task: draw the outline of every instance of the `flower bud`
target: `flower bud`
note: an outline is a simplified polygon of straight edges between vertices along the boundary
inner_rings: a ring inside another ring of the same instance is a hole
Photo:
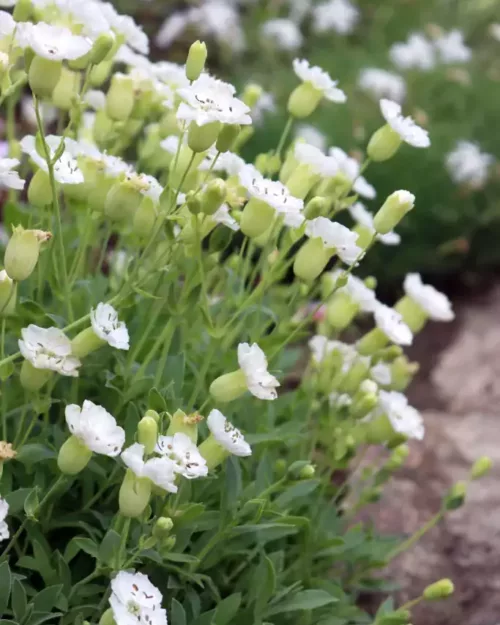
[[[60,449],[57,460],[58,468],[63,474],[70,475],[75,475],[81,472],[86,467],[90,460],[92,455],[92,452],[81,440],[74,436],[70,436],[63,444]]]
[[[106,60],[92,67],[90,73],[90,82],[93,87],[98,87],[102,86],[104,82],[108,79],[113,66],[113,61]]]
[[[198,40],[191,45],[189,50],[185,68],[186,76],[189,81],[194,81],[200,76],[204,68],[207,57],[207,48],[205,43]]]
[[[144,196],[135,213],[133,221],[133,232],[143,239],[147,239],[151,235],[157,219],[158,213],[156,205],[152,198]]]
[[[201,198],[200,194],[192,190],[186,194],[186,204],[191,214],[195,215],[199,214],[202,210],[202,205]]]
[[[16,304],[17,286],[9,276],[5,270],[0,270],[0,317],[5,317],[13,315],[15,312]]]
[[[312,282],[318,277],[325,268],[333,254],[334,250],[326,248],[319,237],[309,238],[299,250],[296,256],[293,267],[294,273],[297,277],[307,283]]]
[[[160,540],[167,538],[174,526],[174,524],[171,517],[159,517],[155,524],[154,524],[152,532],[154,536]]]
[[[328,213],[330,202],[327,197],[316,196],[311,199],[307,204],[304,210],[304,216],[308,219],[313,219],[320,216],[326,216]]]
[[[28,278],[34,270],[38,261],[41,244],[51,238],[51,233],[38,230],[26,230],[21,226],[17,226],[14,230],[12,236],[7,245],[4,259],[5,269],[9,277],[16,282],[22,281]]]
[[[342,378],[338,386],[339,392],[354,395],[360,386],[369,376],[369,365],[361,359],[359,359],[351,366],[347,374],[342,373]]]
[[[221,206],[225,200],[227,192],[226,187],[226,183],[220,177],[209,182],[202,194],[201,199],[201,208],[202,212],[208,215],[213,215]]]
[[[367,287],[373,290],[375,290],[377,286],[377,279],[373,276],[367,276],[369,277],[365,278],[364,283]]]
[[[245,376],[241,370],[222,375],[212,382],[210,386],[210,392],[212,396],[218,402],[224,403],[232,401],[243,395],[248,390]]]
[[[76,59],[68,61],[68,66],[71,70],[80,71],[85,70],[89,65],[91,61],[91,50],[82,56]]]
[[[312,464],[307,464],[300,470],[299,475],[299,479],[307,480],[308,479],[312,479],[315,475],[315,468]]]
[[[79,94],[81,86],[81,74],[64,67],[62,69],[60,78],[52,93],[52,104],[56,107],[66,111],[70,110]]]
[[[146,455],[152,454],[157,444],[158,434],[158,425],[155,419],[149,416],[144,416],[139,422],[137,428],[137,439],[140,444],[144,446]]]
[[[407,610],[402,609],[398,609],[398,610],[377,616],[374,625],[409,625],[411,618],[411,613]]]
[[[34,95],[43,99],[49,99],[60,78],[62,70],[62,62],[48,59],[35,55],[31,62],[29,69],[28,76],[29,85]]]
[[[224,124],[220,132],[216,142],[216,151],[223,153],[231,150],[236,141],[241,130],[240,125],[236,124]]]
[[[28,200],[30,204],[39,208],[44,208],[52,203],[53,199],[52,189],[49,174],[42,169],[38,169],[31,180],[28,187]]]
[[[128,468],[119,491],[119,509],[121,514],[126,517],[135,518],[140,516],[145,510],[149,503],[151,495],[151,481],[147,478],[139,478]]]
[[[403,355],[397,358],[390,364],[391,376],[391,389],[396,390],[401,392],[405,391],[408,386],[419,369],[419,364],[415,362],[410,362],[406,356]]]
[[[386,234],[394,229],[407,213],[414,208],[415,196],[408,191],[400,190],[393,193],[388,197],[383,205],[375,215],[373,224],[377,233],[382,234]]]
[[[202,444],[198,448],[199,452],[205,460],[209,471],[211,471],[221,464],[231,453],[221,446],[211,433],[210,436],[204,440]]]
[[[415,335],[416,334],[421,331],[425,325],[428,319],[427,313],[413,300],[409,296],[405,296],[399,300],[393,308],[402,315],[404,321]]]
[[[473,465],[471,471],[471,478],[474,480],[478,479],[488,474],[493,466],[493,462],[491,458],[487,456],[483,456],[477,460]]]
[[[204,418],[196,412],[190,415],[186,415],[183,411],[179,409],[171,416],[170,423],[167,431],[167,435],[170,436],[180,432],[186,434],[191,439],[194,444],[197,444],[198,436],[198,423]]]
[[[378,328],[375,328],[364,335],[358,342],[356,346],[360,355],[365,356],[372,356],[385,347],[389,341],[386,335]]]
[[[409,448],[407,444],[401,444],[393,449],[392,453],[390,457],[385,466],[390,471],[394,471],[398,469],[403,465],[407,458],[409,454]]]
[[[382,162],[388,160],[393,157],[398,150],[402,142],[401,136],[388,125],[385,125],[380,128],[372,135],[367,148],[368,157],[375,162]]]
[[[271,206],[255,198],[251,198],[244,208],[242,213],[240,225],[242,233],[251,238],[256,238],[263,234],[272,224],[275,216],[275,212]]]
[[[466,493],[467,486],[465,482],[461,481],[453,485],[446,495],[443,502],[445,509],[449,511],[454,510],[460,508],[464,504]]]
[[[303,119],[309,117],[316,109],[322,98],[322,93],[318,90],[309,82],[304,82],[296,87],[289,97],[288,104],[288,111],[294,118]]]
[[[145,414],[144,416],[147,417],[153,418],[156,422],[158,425],[160,422],[160,416],[157,411],[152,409],[148,409]]]
[[[116,121],[126,121],[131,115],[134,105],[135,99],[133,78],[122,74],[114,74],[111,80],[111,84],[106,97],[106,112],[109,117]]]
[[[438,600],[449,597],[453,594],[454,590],[454,586],[453,582],[449,579],[444,578],[426,587],[423,592],[422,596],[427,600]]]
[[[331,297],[327,303],[327,320],[333,328],[340,331],[348,327],[352,322],[359,310],[359,305],[352,299],[348,293],[342,292],[337,292]]]
[[[23,22],[29,21],[31,17],[32,11],[32,5],[31,0],[18,0],[14,8],[13,15],[14,20],[18,23]]]
[[[110,189],[106,197],[105,206],[105,213],[107,217],[113,221],[119,222],[128,221],[133,217],[143,198],[139,191],[128,180],[123,180],[115,183]]]
[[[241,97],[242,101],[252,110],[256,105],[262,96],[264,90],[259,84],[250,83],[245,86],[243,93]]]
[[[205,124],[202,126],[198,126],[195,121],[190,123],[188,130],[188,145],[191,150],[196,153],[206,152],[217,140],[221,127],[220,122],[216,121]]]
[[[90,58],[93,65],[98,65],[105,60],[115,45],[116,41],[116,37],[112,31],[108,31],[98,34],[100,35],[96,38],[90,51]]]
[[[176,537],[172,535],[172,536],[167,537],[167,538],[163,543],[161,546],[161,552],[164,553],[172,550],[174,547],[176,543]]]
[[[35,393],[41,389],[53,376],[55,372],[45,369],[36,369],[29,361],[25,360],[22,365],[20,375],[20,382],[22,386],[26,391]]]
[[[376,393],[365,393],[353,402],[350,409],[350,412],[355,419],[360,419],[366,416],[375,409],[378,403],[378,397]]]
[[[287,465],[285,460],[282,458],[280,458],[275,461],[274,467],[274,471],[278,477],[281,477],[285,475],[287,469]]]
[[[316,183],[320,181],[320,176],[313,173],[310,167],[306,164],[299,164],[293,171],[288,178],[286,184],[290,193],[295,197],[302,199],[306,197]]]

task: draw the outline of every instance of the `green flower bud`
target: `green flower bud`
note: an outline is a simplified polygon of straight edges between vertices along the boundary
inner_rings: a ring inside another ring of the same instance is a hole
[[[309,166],[305,164],[299,164],[290,175],[286,184],[291,194],[295,197],[302,199],[306,197],[313,187],[320,179],[320,175],[314,174]]]
[[[5,270],[0,270],[0,317],[6,317],[15,314],[17,290],[17,284],[10,278]]]
[[[99,625],[116,625],[115,618],[114,620],[113,612],[111,608],[108,608],[103,614],[100,619],[99,621]]]
[[[125,179],[114,184],[110,189],[106,197],[105,206],[105,213],[107,217],[116,222],[122,222],[131,220],[142,201],[143,197],[135,186],[129,181]]]
[[[141,516],[149,503],[151,495],[151,481],[147,478],[139,478],[128,468],[119,491],[119,509],[121,514],[126,517],[135,518]]]
[[[373,276],[367,276],[369,277],[365,278],[364,283],[367,287],[373,290],[375,290],[377,286],[377,279]]]
[[[135,98],[134,89],[134,83],[131,77],[121,74],[115,74],[112,78],[110,87],[107,94],[106,101],[106,112],[109,117],[116,121],[126,121],[130,116],[134,107]]]
[[[409,296],[405,296],[399,300],[394,307],[402,316],[404,321],[412,331],[415,334],[421,331],[425,325],[428,319],[427,313],[413,300]]]
[[[205,124],[202,126],[198,126],[195,122],[191,122],[188,129],[188,145],[191,150],[196,153],[206,152],[217,140],[221,127],[220,122],[216,121]]]
[[[70,436],[63,444],[60,448],[57,460],[58,468],[63,474],[70,475],[75,475],[81,472],[88,464],[92,456],[92,451],[78,438],[74,436]]]
[[[363,336],[358,342],[356,347],[361,356],[370,356],[375,354],[386,346],[389,341],[386,335],[379,329],[375,328]]]
[[[91,50],[79,58],[72,60],[68,60],[68,65],[71,70],[77,71],[81,71],[87,68],[91,61]]]
[[[216,142],[216,150],[222,153],[226,152],[231,150],[236,141],[241,130],[240,125],[234,124],[235,125],[228,124],[224,124],[220,132]]]
[[[157,207],[153,199],[147,196],[144,196],[135,213],[133,221],[133,232],[143,239],[149,238],[155,226],[158,214]]]
[[[385,614],[378,616],[375,621],[374,625],[409,625],[411,618],[411,614],[408,610],[400,609],[395,611]]]
[[[60,78],[52,93],[52,103],[56,107],[67,111],[71,109],[80,91],[81,85],[81,74],[64,67],[62,69]]]
[[[333,328],[340,331],[348,327],[352,322],[359,310],[359,305],[352,299],[348,293],[342,292],[337,292],[331,297],[327,303],[326,312],[328,321]]]
[[[116,41],[116,37],[112,31],[108,31],[98,34],[100,35],[96,38],[90,51],[90,58],[93,65],[98,65],[105,60],[115,45]]]
[[[17,282],[23,281],[29,277],[35,269],[39,256],[41,244],[51,238],[51,233],[38,230],[26,230],[21,226],[17,226],[14,230],[12,236],[7,245],[4,258],[5,270],[10,278]]]
[[[205,460],[209,471],[211,471],[221,464],[231,453],[221,446],[211,433],[208,438],[204,440],[202,444],[198,448],[199,452]]]
[[[32,12],[32,7],[31,0],[18,0],[14,8],[13,15],[14,20],[19,23],[20,22],[25,22],[30,20]]]
[[[262,96],[264,91],[260,85],[254,83],[250,83],[245,86],[241,99],[250,109],[254,108]]]
[[[160,540],[167,538],[174,526],[173,520],[169,517],[159,517],[155,524],[154,524],[152,532],[154,536]]]
[[[144,416],[139,422],[137,428],[137,439],[140,444],[144,446],[146,455],[152,454],[157,444],[158,436],[158,425],[155,419],[149,416]]]
[[[409,454],[409,448],[407,444],[401,444],[394,449],[390,457],[385,466],[390,471],[394,471],[400,468],[405,462]]]
[[[107,60],[95,65],[91,68],[89,80],[90,80],[90,84],[94,87],[98,87],[102,86],[104,82],[108,79],[113,66],[113,60]]]
[[[161,546],[161,552],[164,553],[170,551],[175,547],[176,541],[176,537],[174,536],[169,536],[163,543]]]
[[[373,224],[377,233],[386,234],[394,229],[394,228],[403,218],[408,212],[414,208],[415,196],[407,191],[401,190],[393,193],[388,197],[383,205],[375,215]]]
[[[281,477],[285,475],[287,469],[287,465],[285,460],[281,458],[280,458],[275,461],[274,466],[274,471],[278,477]]]
[[[429,600],[439,600],[451,596],[454,592],[454,586],[453,582],[449,579],[444,578],[428,586],[424,589],[423,594],[424,599]]]
[[[43,99],[49,99],[60,78],[62,70],[62,62],[48,59],[35,55],[31,62],[29,69],[28,76],[29,85],[34,95]]]
[[[304,210],[304,216],[308,219],[313,219],[320,216],[327,216],[329,209],[330,205],[330,201],[326,197],[316,196],[311,199],[307,204]]]
[[[288,111],[294,118],[303,119],[309,117],[315,110],[319,104],[322,98],[322,93],[318,90],[309,82],[304,82],[297,86],[291,94],[288,101]]]
[[[355,419],[360,419],[366,416],[375,409],[378,403],[378,397],[376,393],[367,393],[355,401],[351,404],[350,412]]]
[[[172,416],[170,420],[170,424],[167,431],[167,435],[170,436],[180,432],[186,434],[191,439],[194,444],[197,444],[198,436],[198,423],[204,418],[196,412],[188,416],[183,411],[179,409]]]
[[[446,495],[443,502],[445,509],[449,511],[457,509],[461,507],[464,503],[466,495],[467,486],[465,482],[461,481],[453,485]]]
[[[293,267],[294,274],[303,281],[308,283],[312,282],[322,273],[333,254],[335,250],[324,247],[322,240],[318,237],[308,239],[304,245],[299,250],[296,256]]]
[[[311,479],[315,476],[315,468],[312,464],[308,464],[302,468],[299,473],[299,478],[304,480]]]
[[[50,181],[49,174],[42,169],[38,169],[31,180],[28,187],[28,200],[30,204],[39,208],[43,208],[48,205],[52,204],[53,198],[52,189]]]
[[[193,81],[199,78],[204,68],[207,57],[207,48],[205,43],[198,40],[191,45],[189,50],[185,68],[187,80]]]
[[[114,123],[112,119],[107,115],[105,110],[99,110],[96,114],[92,130],[94,138],[99,145],[105,145],[108,140],[112,136]]]
[[[403,392],[408,386],[419,369],[419,364],[414,362],[410,362],[407,357],[403,355],[395,359],[390,365],[391,373],[391,389]]]
[[[91,326],[82,331],[72,339],[71,343],[72,355],[79,359],[83,358],[97,350],[107,343],[104,341],[95,334]]]
[[[273,208],[267,204],[255,198],[251,198],[244,208],[242,213],[240,225],[242,233],[251,238],[256,238],[263,234],[272,224],[275,216],[275,212]]]
[[[201,208],[202,212],[208,215],[213,215],[221,206],[225,200],[227,192],[225,181],[220,178],[218,178],[209,182],[201,196]]]
[[[246,379],[244,374],[239,368],[238,370],[221,376],[214,380],[210,386],[210,392],[216,401],[223,403],[230,402],[244,394],[248,389]]]
[[[471,478],[474,480],[479,479],[484,476],[488,474],[492,468],[493,462],[491,458],[487,456],[483,456],[476,461],[473,465],[471,471]]]
[[[29,361],[25,360],[22,365],[20,375],[20,381],[23,388],[27,391],[35,393],[41,389],[53,376],[55,372],[45,369],[36,369]]]
[[[345,393],[353,395],[358,389],[364,380],[365,381],[369,375],[369,365],[358,359],[351,367],[347,373],[343,375],[342,379],[337,389],[342,393]]]
[[[186,204],[189,210],[192,215],[198,215],[202,210],[201,195],[192,190],[186,194]]]
[[[398,150],[402,142],[401,136],[388,125],[385,125],[380,128],[372,135],[367,148],[367,153],[370,159],[376,162],[382,162],[388,160],[394,156]]]
[[[145,414],[144,416],[147,417],[153,418],[156,422],[158,425],[160,422],[160,416],[157,411],[152,409],[148,409]]]

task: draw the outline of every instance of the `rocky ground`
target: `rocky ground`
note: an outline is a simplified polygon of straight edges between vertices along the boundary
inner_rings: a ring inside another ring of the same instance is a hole
[[[416,596],[429,583],[442,577],[452,577],[457,588],[455,596],[445,602],[423,605],[414,611],[413,625],[498,625],[500,621],[500,286],[484,295],[456,303],[457,319],[452,325],[432,324],[427,327],[414,349],[413,357],[423,363],[422,372],[410,391],[412,403],[423,411],[427,430],[425,440],[412,445],[409,461],[386,490],[383,499],[369,511],[377,526],[386,533],[411,534],[438,510],[442,495],[451,484],[465,478],[472,462],[481,455],[490,455],[496,464],[489,476],[471,485],[465,507],[448,515],[441,525],[435,528],[408,552],[394,560],[390,567],[390,577],[397,580],[401,587],[400,598],[403,602]]]

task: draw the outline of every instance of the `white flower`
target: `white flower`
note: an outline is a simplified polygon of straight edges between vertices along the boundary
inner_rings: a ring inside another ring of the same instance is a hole
[[[271,41],[280,49],[288,51],[294,51],[301,47],[303,40],[302,35],[297,25],[289,19],[283,18],[270,19],[261,25],[261,32],[263,37]]]
[[[396,102],[382,98],[380,101],[380,107],[383,117],[389,125],[400,137],[403,141],[414,147],[421,148],[426,148],[430,146],[430,142],[427,131],[417,125],[411,117],[404,117],[401,113],[401,105]]]
[[[238,231],[240,228],[239,224],[231,215],[229,211],[229,206],[226,204],[222,204],[221,206],[211,217],[216,223],[221,224],[229,228],[234,231]]]
[[[362,280],[351,274],[349,274],[347,278],[347,284],[334,292],[339,293],[345,293],[358,305],[363,312],[373,312],[378,303],[375,292],[373,290],[366,286]],[[328,273],[334,283],[345,273],[340,270],[339,270]]]
[[[367,210],[361,202],[356,202],[348,209],[353,219],[360,225],[368,229],[371,234],[375,234],[374,219],[373,214]],[[385,234],[377,234],[376,237],[379,241],[386,245],[398,245],[401,241],[401,236],[393,231]]]
[[[179,11],[173,13],[164,21],[155,37],[155,43],[160,48],[169,48],[175,40],[182,34],[188,25],[190,20],[189,12]]]
[[[366,68],[361,71],[358,81],[358,84],[361,89],[368,92],[377,99],[385,97],[396,102],[403,102],[406,96],[406,85],[404,79],[397,74],[382,69],[374,68]]]
[[[322,33],[333,30],[339,34],[346,35],[352,32],[359,19],[359,10],[348,0],[328,0],[325,2],[321,3],[314,7],[313,12],[313,30],[318,33]]]
[[[420,414],[416,409],[409,405],[406,397],[401,393],[395,391],[390,392],[379,390],[379,410],[381,414],[386,414],[394,430],[398,433],[410,438],[414,438],[418,440],[422,440],[424,436],[424,425],[423,420]]]
[[[361,166],[357,160],[349,156],[340,148],[334,147],[329,150],[330,156],[335,160],[338,169],[350,182],[351,180],[353,190],[359,195],[368,199],[374,199],[376,196],[376,190],[361,174],[360,176]]]
[[[337,81],[333,81],[327,72],[316,66],[311,66],[307,60],[294,59],[293,64],[293,68],[296,75],[305,83],[309,83],[318,91],[322,93],[323,97],[330,101],[341,103],[345,102],[347,98],[345,94],[341,89],[337,88]]]
[[[10,36],[15,31],[17,24],[13,18],[11,14],[5,11],[0,11],[0,39]]]
[[[220,153],[214,166],[213,163],[217,153],[215,146],[213,146],[208,150],[207,155],[198,168],[201,171],[208,171],[211,167],[212,171],[223,172],[228,176],[235,176],[247,165],[243,159],[238,155],[229,151],[228,152]],[[167,137],[162,143],[162,147],[168,151],[171,151],[166,146],[171,137]],[[173,148],[173,142],[170,142],[169,148]]]
[[[375,320],[377,327],[386,335],[389,340],[398,345],[411,345],[413,340],[413,335],[410,329],[403,320],[402,315],[392,308],[379,303],[374,312]]]
[[[19,341],[19,348],[23,357],[27,360],[37,369],[46,369],[54,371],[66,376],[78,377],[78,368],[81,364],[79,360],[71,355],[71,341],[66,337],[62,331],[54,327],[46,329],[30,324],[28,327],[21,330],[22,337]]]
[[[149,54],[149,41],[147,36],[143,31],[141,27],[136,24],[132,17],[125,15],[119,15],[110,2],[100,3],[101,11],[110,26],[116,34],[123,37],[128,45],[141,54]]]
[[[335,159],[326,155],[318,148],[313,145],[308,144],[301,141],[296,141],[294,148],[294,155],[298,162],[306,165],[316,174],[325,177],[332,177],[337,173],[338,165]]]
[[[84,182],[84,177],[75,159],[67,148],[72,141],[66,138],[65,140],[65,149],[58,159],[53,165],[54,177],[57,182],[63,184],[80,184]],[[48,173],[48,166],[45,158],[38,153],[36,148],[35,137],[31,135],[27,135],[21,140],[20,145],[23,152],[29,155],[32,160],[44,171]],[[46,142],[49,149],[50,157],[53,159],[63,137],[52,135],[46,136]]]
[[[300,215],[305,203],[302,200],[291,195],[287,187],[278,181],[274,181],[264,178],[252,165],[247,165],[240,170],[239,175],[240,184],[247,190],[249,196],[260,200],[270,206],[279,213],[285,215],[289,214]]]
[[[386,363],[380,362],[370,368],[370,374],[373,380],[378,384],[383,386],[387,386],[391,384],[392,380],[392,375],[390,367]]]
[[[165,609],[161,608],[162,594],[149,580],[147,576],[141,573],[121,571],[111,580],[111,588],[112,592],[109,600],[113,614],[113,618],[117,625],[167,625],[167,614]]]
[[[0,158],[0,188],[9,188],[19,190],[24,188],[25,181],[19,177],[18,172],[13,169],[19,166],[20,162],[18,159],[6,158]]]
[[[92,308],[90,315],[92,328],[95,334],[102,340],[106,342],[112,347],[123,350],[129,350],[129,334],[126,326],[124,322],[118,320],[118,313],[111,305],[104,303],[99,303],[94,311]]]
[[[261,348],[255,342],[251,346],[247,343],[240,343],[237,350],[239,366],[245,376],[247,385],[249,390],[255,397],[265,400],[273,400],[277,398],[277,393],[275,389],[280,386],[278,380],[268,372],[268,365],[266,357]]]
[[[99,0],[87,0],[84,2],[74,2],[74,0],[56,0],[54,2],[62,15],[62,21],[84,27],[78,30],[94,39],[102,33],[109,31],[110,26],[101,9],[104,3]]]
[[[435,51],[433,45],[421,33],[414,33],[409,36],[407,43],[396,43],[390,48],[389,55],[392,62],[401,69],[406,70],[415,68],[420,69],[425,71],[434,68],[435,64]]]
[[[29,22],[19,22],[16,35],[19,45],[23,48],[29,47],[39,56],[56,61],[69,60],[73,60],[85,55],[92,48],[92,40],[78,35],[74,35],[68,28],[40,22],[36,24]]]
[[[338,341],[333,340],[329,340],[326,336],[322,335],[316,335],[309,340],[308,345],[312,353],[313,358],[316,363],[320,364],[326,356],[338,347]]]
[[[103,91],[97,90],[90,90],[86,92],[84,98],[84,102],[96,111],[103,110],[106,105],[106,95]]]
[[[329,405],[332,407],[341,408],[350,406],[352,403],[352,399],[349,395],[344,393],[333,392],[328,395]]]
[[[192,479],[207,476],[208,470],[205,459],[200,454],[197,447],[185,433],[178,432],[171,436],[159,436],[155,451],[162,456],[170,459],[175,463],[177,472],[187,479]]]
[[[5,521],[9,510],[9,506],[6,500],[0,497],[0,542],[8,539],[10,535],[7,523]]]
[[[125,441],[125,431],[121,427],[117,425],[115,418],[102,407],[86,399],[81,407],[75,404],[68,405],[65,410],[66,421],[70,430],[71,434],[81,440],[87,448],[96,453],[112,457],[117,456],[121,451]]]
[[[178,488],[175,482],[177,471],[177,467],[176,463],[166,456],[160,457],[153,457],[144,462],[144,457],[145,449],[143,445],[136,443],[122,451],[121,457],[126,466],[139,478],[148,478],[156,485],[168,492],[176,493]]]
[[[209,413],[207,420],[207,424],[210,431],[216,440],[221,446],[232,454],[237,456],[244,457],[251,455],[251,448],[240,431],[231,424],[219,410],[215,409]]]
[[[435,40],[434,44],[438,52],[441,62],[448,64],[467,63],[472,57],[472,52],[470,48],[465,45],[462,32],[456,29],[454,29]]]
[[[190,10],[189,21],[197,27],[201,34],[213,36],[221,46],[229,46],[233,52],[241,52],[245,47],[245,36],[240,23],[240,16],[239,11],[226,0],[207,0],[201,5]]]
[[[302,140],[309,144],[314,146],[323,152],[326,150],[327,144],[327,139],[325,135],[315,127],[309,124],[300,124],[296,126],[295,134],[295,138]]]
[[[37,122],[33,98],[30,96],[24,96],[21,100],[21,113],[23,120],[33,128],[37,128]],[[41,117],[45,127],[49,125],[57,119],[59,113],[57,109],[48,102],[43,101],[39,103],[39,109]]]
[[[337,222],[332,222],[328,219],[324,217],[319,217],[308,221],[306,227],[305,234],[311,238],[321,238],[325,247],[330,248],[335,250],[335,252],[344,263],[351,265],[355,262],[362,253],[362,249],[355,245],[359,235]]]
[[[177,111],[177,119],[181,121],[194,122],[199,126],[218,121],[225,124],[234,124],[247,125],[251,124],[250,110],[248,106],[234,96],[235,90],[233,86],[227,83],[217,80],[206,74],[203,74],[188,87],[178,89],[177,93],[183,99]]]
[[[346,374],[356,362],[361,362],[369,365],[369,358],[361,356],[357,351],[355,346],[336,340],[330,340],[326,337],[322,335],[316,335],[310,339],[308,344],[312,353],[313,359],[317,364],[321,364],[326,356],[335,351],[339,353],[342,359],[342,365],[341,369],[342,373]]]
[[[416,302],[427,314],[430,319],[437,321],[452,321],[455,317],[451,303],[447,297],[430,285],[424,285],[420,275],[416,273],[411,273],[406,275],[404,282],[404,288],[406,295]]]
[[[263,91],[254,106],[251,110],[251,116],[254,123],[259,124],[263,122],[264,117],[266,113],[272,113],[276,112],[276,105],[274,96],[270,93]]]
[[[448,171],[453,180],[460,184],[467,184],[475,188],[480,188],[484,186],[488,177],[489,169],[494,160],[493,156],[482,152],[477,144],[467,141],[459,141],[453,151],[447,154],[445,163]]]

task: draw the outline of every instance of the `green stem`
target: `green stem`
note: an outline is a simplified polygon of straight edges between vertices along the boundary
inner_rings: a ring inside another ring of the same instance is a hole
[[[397,556],[410,548],[424,536],[429,531],[437,525],[441,521],[445,514],[445,510],[443,508],[405,541],[391,551],[386,558],[386,562],[389,562]]]
[[[278,146],[276,150],[276,156],[280,157],[286,141],[291,130],[294,120],[293,116],[289,116],[280,139]]]
[[[72,265],[70,271],[70,288],[72,288],[74,283],[77,279],[79,277],[81,265],[84,258],[86,249],[88,244],[89,236],[91,232],[92,218],[92,208],[89,206],[87,210],[87,214],[85,220],[83,236],[78,237],[80,238],[79,245]]]
[[[108,488],[112,487],[114,480],[117,476],[121,469],[121,465],[117,464],[114,468],[110,476],[106,480],[104,484],[101,487],[90,500],[88,500],[83,509],[84,511],[91,509],[94,504],[98,501]]]

